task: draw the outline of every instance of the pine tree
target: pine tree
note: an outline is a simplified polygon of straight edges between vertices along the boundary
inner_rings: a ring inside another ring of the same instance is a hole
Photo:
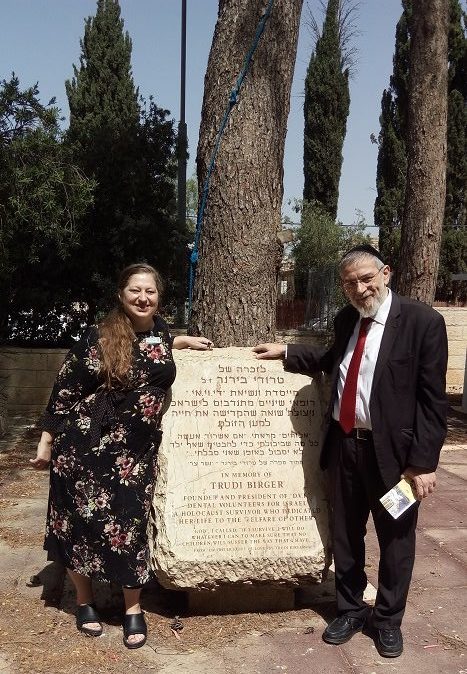
[[[77,161],[87,175],[93,177],[97,183],[94,206],[90,217],[80,223],[82,231],[83,253],[87,263],[83,273],[81,260],[75,260],[75,266],[68,270],[75,283],[75,293],[80,293],[90,308],[89,320],[93,320],[96,310],[107,302],[111,294],[116,271],[128,263],[143,259],[158,266],[164,276],[170,275],[168,295],[180,294],[181,276],[184,272],[181,258],[186,254],[186,231],[177,225],[175,215],[174,177],[175,173],[174,154],[175,137],[172,122],[167,119],[169,112],[158,107],[151,98],[147,106],[140,98],[132,77],[131,60],[132,43],[121,18],[119,0],[98,0],[96,15],[86,20],[79,67],[74,66],[74,77],[65,83],[70,107],[70,124],[67,139]]]
[[[403,219],[401,231],[400,258],[396,274],[396,290],[401,294],[431,304],[435,298],[446,196],[446,170],[447,156],[446,147],[448,107],[448,83],[447,70],[448,56],[449,0],[421,0],[414,3],[410,27],[411,35],[409,62],[409,87],[406,146],[407,150],[407,177]]]
[[[318,39],[308,67],[305,85],[304,115],[305,119],[304,144],[304,188],[303,197],[306,202],[320,202],[331,217],[335,220],[337,213],[338,191],[342,165],[342,151],[350,102],[348,79],[349,71],[344,65],[341,41],[342,34],[339,19],[339,10],[342,0],[328,0],[322,35]]]
[[[282,251],[278,236],[281,215],[280,211],[283,191],[283,153],[302,2],[298,0],[275,0],[239,95],[237,104],[233,107],[220,144],[210,185],[199,249],[190,332],[209,335],[218,346],[253,344],[274,339],[277,277]],[[220,0],[218,17],[207,67],[197,159],[198,184],[200,193],[203,189],[217,134],[243,65],[255,39],[255,33],[261,19],[267,17],[264,0]]]
[[[412,13],[412,0],[403,0],[403,12],[396,29],[396,43],[390,87],[382,93],[381,129],[378,139],[377,194],[374,213],[375,225],[379,227],[380,248],[390,265],[397,268],[401,226],[404,207],[407,165],[406,141],[407,137],[407,99],[409,70],[408,57],[410,46],[410,24]],[[446,197],[442,247],[437,295],[437,299],[449,299],[451,291],[450,273],[464,271],[459,265],[459,258],[451,253],[456,248],[451,244],[454,239],[459,244],[467,235],[465,228],[466,223],[467,133],[467,40],[465,34],[465,14],[461,8],[459,0],[450,0],[450,21],[448,41],[448,122],[447,145]],[[461,233],[450,233],[449,227],[461,228]]]

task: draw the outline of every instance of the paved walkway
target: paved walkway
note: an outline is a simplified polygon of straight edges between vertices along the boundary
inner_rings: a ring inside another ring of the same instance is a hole
[[[449,444],[442,451],[437,491],[421,508],[418,531],[418,554],[404,623],[405,649],[401,657],[393,660],[380,658],[369,635],[359,634],[342,647],[326,645],[321,638],[322,629],[333,615],[332,587],[328,583],[313,593],[298,593],[296,610],[285,613],[230,616],[187,616],[181,594],[162,591],[145,593],[144,602],[150,630],[147,646],[135,651],[128,651],[122,646],[118,614],[120,597],[113,589],[105,588],[99,598],[105,625],[104,635],[96,640],[77,634],[74,626],[72,591],[55,564],[47,563],[41,547],[47,488],[47,475],[29,470],[26,461],[33,451],[36,434],[20,419],[0,445],[0,674],[88,673],[158,672],[162,674],[269,674],[280,672],[291,674],[373,674],[377,672],[404,674],[467,674],[467,623],[465,619],[467,575],[467,507],[465,498],[467,474],[467,442],[465,416],[454,414],[450,420]],[[368,578],[375,585],[377,576],[377,546],[372,528],[368,532]],[[176,614],[180,615],[185,629],[178,635],[170,627]]]

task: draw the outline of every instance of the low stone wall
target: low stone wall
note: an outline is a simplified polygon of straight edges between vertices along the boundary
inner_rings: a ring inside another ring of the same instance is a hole
[[[449,393],[462,393],[464,385],[464,373],[466,368],[467,358],[467,307],[435,307],[438,312],[442,314],[445,320],[447,329],[449,354],[448,360],[447,383],[447,389]]]
[[[57,373],[67,352],[66,349],[2,347],[0,351],[0,386],[6,395],[7,403],[7,410],[9,415],[20,415],[24,414],[37,415],[44,411]]]
[[[442,314],[445,320],[447,330],[449,354],[448,358],[447,381],[447,393],[462,393],[464,385],[464,373],[466,368],[467,354],[467,307],[434,307],[438,312]],[[321,337],[307,331],[293,330],[278,332],[278,339],[282,339],[285,343],[296,343],[315,344],[319,339],[324,345],[326,342],[326,335]]]
[[[40,414],[46,405],[56,374],[67,352],[67,349],[1,347],[0,352],[0,396],[6,396],[7,415]],[[449,354],[447,378],[447,392],[452,393],[462,393],[463,389],[466,358],[467,334],[467,307],[437,307],[436,309],[445,317],[449,343]],[[288,343],[325,343],[327,336],[318,336],[307,331],[290,330],[277,333],[278,339]]]

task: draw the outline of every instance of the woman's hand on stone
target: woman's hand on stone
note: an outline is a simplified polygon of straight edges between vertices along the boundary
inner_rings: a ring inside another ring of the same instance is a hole
[[[186,348],[196,350],[211,350],[214,346],[212,341],[205,337],[201,336],[192,336],[185,335],[181,336],[175,336],[173,343],[173,348],[178,349],[184,349]]]

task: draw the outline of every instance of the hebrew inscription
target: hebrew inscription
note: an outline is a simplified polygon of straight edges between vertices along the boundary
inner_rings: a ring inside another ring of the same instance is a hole
[[[308,378],[284,372],[280,361],[256,361],[250,349],[230,348],[207,353],[177,352],[177,379],[173,388],[171,405],[164,418],[163,428],[164,436],[159,456],[159,473],[154,500],[155,518],[153,525],[153,563],[162,583],[174,587],[208,586],[221,582],[245,580],[284,579],[313,575],[318,580],[324,564],[324,546],[327,540],[327,514],[322,475],[318,467],[321,418],[321,405],[316,386]]]

